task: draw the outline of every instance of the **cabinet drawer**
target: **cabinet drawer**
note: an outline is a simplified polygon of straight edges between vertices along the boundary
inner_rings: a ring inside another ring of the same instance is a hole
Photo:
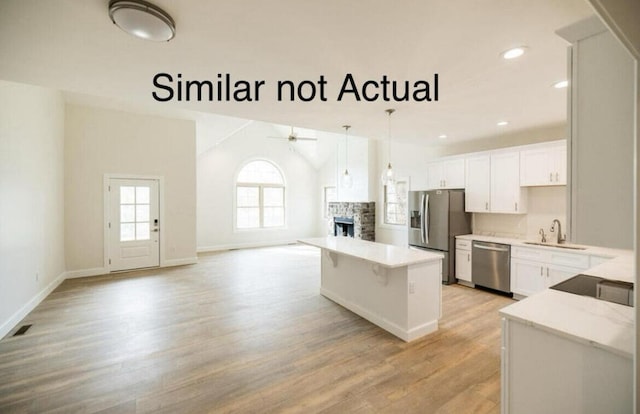
[[[549,254],[549,260],[550,264],[565,266],[569,266],[574,268],[578,268],[583,270],[590,267],[589,260],[589,256],[587,255],[578,254],[561,252],[551,251]]]
[[[548,258],[546,252],[539,249],[526,248],[526,247],[513,246],[511,250],[511,257],[529,260],[544,261]]]
[[[471,240],[457,239],[456,240],[456,249],[469,250],[471,250]]]

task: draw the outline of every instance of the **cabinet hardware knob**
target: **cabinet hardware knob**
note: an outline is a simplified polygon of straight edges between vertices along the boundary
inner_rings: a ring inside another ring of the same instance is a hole
[[[560,181],[559,180],[559,174],[560,173],[556,172],[556,182]]]
[[[488,202],[486,202],[485,205],[485,210],[489,210],[488,206]]]
[[[547,266],[546,271],[546,276],[549,277],[549,269]]]
[[[541,269],[540,275],[543,276],[543,267],[541,266],[540,270]]]
[[[549,181],[552,182],[553,180],[553,173],[550,173]]]
[[[515,210],[517,213],[518,209],[518,204],[519,203],[515,202]]]

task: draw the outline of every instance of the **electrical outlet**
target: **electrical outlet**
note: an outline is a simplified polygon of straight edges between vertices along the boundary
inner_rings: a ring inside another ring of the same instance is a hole
[[[409,282],[409,292],[410,294],[414,294],[415,292],[415,286],[414,282]]]

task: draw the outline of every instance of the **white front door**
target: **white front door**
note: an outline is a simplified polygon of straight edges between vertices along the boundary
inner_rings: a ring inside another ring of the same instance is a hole
[[[159,266],[160,250],[160,232],[159,213],[158,180],[150,179],[113,179],[109,179],[109,219],[107,231],[109,232],[109,262],[111,271],[118,271]]]

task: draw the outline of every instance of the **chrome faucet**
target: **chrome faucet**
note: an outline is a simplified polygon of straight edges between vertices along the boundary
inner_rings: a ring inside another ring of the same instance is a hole
[[[541,243],[545,243],[547,242],[546,238],[546,234],[544,233],[544,229],[542,228],[540,228],[539,233],[541,237]]]
[[[566,241],[566,237],[563,237],[561,229],[561,224],[559,220],[558,219],[554,219],[552,223],[552,227],[550,228],[550,232],[554,232],[556,223],[557,223],[557,236],[556,240],[558,244],[562,244]]]

